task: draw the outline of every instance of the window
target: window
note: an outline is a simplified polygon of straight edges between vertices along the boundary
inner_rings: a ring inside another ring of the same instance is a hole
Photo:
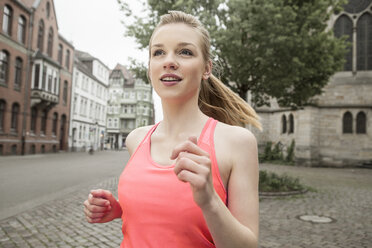
[[[77,96],[74,96],[73,107],[73,113],[76,114],[77,112]]]
[[[23,63],[21,58],[17,57],[15,63],[15,75],[14,88],[19,89],[20,89],[22,81],[22,67]]]
[[[17,145],[12,145],[11,148],[11,154],[13,155],[17,155]]]
[[[68,83],[67,81],[64,81],[63,96],[63,104],[66,105],[67,103],[67,97]]]
[[[7,5],[6,4],[4,8],[3,23],[3,32],[8,35],[10,36],[11,35],[12,23],[12,17],[13,11],[11,7]]]
[[[357,114],[356,131],[359,134],[365,134],[366,132],[366,114],[362,111]]]
[[[343,133],[352,133],[352,114],[350,112],[346,112],[343,117]]]
[[[45,153],[45,145],[42,145],[41,148],[41,153]]]
[[[58,61],[62,66],[63,52],[63,48],[62,44],[59,44],[58,53]]]
[[[47,2],[46,7],[46,13],[48,19],[50,16],[50,4],[51,3]]]
[[[19,109],[19,105],[18,103],[14,103],[12,107],[11,124],[11,131],[13,132],[17,132],[18,130],[18,121]]]
[[[43,20],[40,20],[38,30],[38,35],[37,46],[41,53],[43,50],[44,34],[44,24]]]
[[[372,15],[368,13],[364,13],[359,19],[357,23],[357,70],[372,70]]]
[[[47,68],[46,66],[43,67],[42,82],[42,89],[45,90],[46,90],[46,82]]]
[[[47,114],[48,114],[47,110],[43,110],[42,112],[41,121],[41,133],[44,134],[46,133],[47,123]]]
[[[70,52],[68,49],[66,52],[66,58],[65,65],[67,69],[69,69],[70,61]]]
[[[294,133],[294,119],[293,114],[290,114],[289,117],[289,133]]]
[[[9,54],[7,51],[3,50],[1,51],[0,52],[0,84],[4,84],[6,85],[8,80],[9,72]]]
[[[336,37],[348,36],[347,41],[351,43],[345,56],[346,61],[344,66],[344,70],[347,71],[351,71],[352,69],[352,52],[353,32],[353,26],[352,22],[349,17],[345,15],[341,15],[337,20],[334,26],[334,33]]]
[[[282,126],[282,133],[286,133],[287,131],[287,125],[286,116],[284,115],[282,115],[282,121],[281,119],[282,124],[281,122]]]
[[[47,53],[50,57],[52,57],[53,45],[53,31],[52,27],[49,29],[48,38]]]
[[[36,133],[36,129],[37,113],[37,108],[35,107],[34,106],[31,110],[31,126],[30,131],[34,133]]]
[[[0,131],[4,131],[4,122],[5,118],[6,106],[6,102],[4,100],[0,100]]]
[[[25,44],[25,40],[26,24],[26,19],[22,16],[20,16],[18,20],[18,21],[17,38],[19,43]]]
[[[48,77],[48,89],[46,89],[50,92],[52,92],[52,90],[53,78],[51,74],[49,74]]]
[[[31,147],[30,153],[33,154],[37,153],[36,152],[36,148],[35,144],[32,144]]]
[[[53,119],[52,134],[55,135],[56,135],[57,131],[58,115],[59,114],[55,113],[53,115]]]
[[[39,88],[40,72],[40,66],[39,64],[35,64],[34,79],[34,88]]]

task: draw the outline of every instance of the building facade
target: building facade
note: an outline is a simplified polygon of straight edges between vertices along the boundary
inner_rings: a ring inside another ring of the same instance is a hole
[[[154,117],[152,93],[151,85],[146,83],[139,79],[135,79],[125,67],[117,63],[117,66],[111,71],[110,76],[109,98],[107,116],[107,132],[108,134],[106,144],[107,149],[119,149],[125,146],[125,139],[130,132],[137,127],[149,125],[154,123]]]
[[[372,164],[372,0],[366,1],[358,1],[352,0],[344,7],[344,11],[332,17],[328,27],[333,28],[335,36],[347,35],[349,40],[352,44],[346,55],[346,61],[343,71],[337,72],[331,79],[321,95],[314,97],[311,105],[295,111],[278,106],[274,99],[271,103],[271,107],[262,107],[256,110],[262,119],[264,132],[255,132],[261,152],[269,141],[280,146],[285,151],[290,145],[295,140],[295,159],[297,164],[312,166],[356,166],[366,164]]]
[[[98,59],[85,52],[76,50],[75,55],[73,72],[72,95],[71,112],[70,114],[71,118],[69,134],[69,147],[71,151],[85,151],[89,149],[98,150],[102,150],[104,147],[104,143],[106,132],[106,116],[108,95],[109,77],[109,68]]]
[[[72,60],[74,53],[74,47],[59,34],[54,4],[53,0],[5,0],[0,2],[0,24],[1,28],[0,37],[0,155],[6,155],[29,154],[49,152],[55,152],[61,150],[67,150],[67,143],[72,72]]]

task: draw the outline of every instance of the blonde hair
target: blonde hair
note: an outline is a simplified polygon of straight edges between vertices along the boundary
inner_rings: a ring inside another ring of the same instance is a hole
[[[253,108],[245,101],[220,81],[218,78],[211,74],[208,80],[202,80],[198,102],[200,110],[205,114],[227,124],[242,126],[245,124],[250,124],[261,130],[263,130],[257,114]],[[201,48],[205,64],[212,60],[210,50],[210,38],[209,33],[203,26],[198,19],[191,15],[180,11],[169,11],[168,14],[162,15],[160,21],[153,33],[154,34],[158,28],[167,24],[180,23],[185,24],[193,28],[201,34]],[[151,36],[150,43],[150,48],[151,46],[152,38]]]

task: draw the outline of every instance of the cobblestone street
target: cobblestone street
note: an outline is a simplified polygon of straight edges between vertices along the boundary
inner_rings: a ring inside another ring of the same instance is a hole
[[[345,247],[372,247],[372,170],[359,168],[353,169],[349,168],[341,169],[296,167],[264,164],[260,168],[300,177],[300,181],[315,189],[301,196],[290,196],[279,198],[262,199],[260,203],[260,248],[292,247],[317,247],[322,248]],[[120,220],[105,224],[97,224],[93,225],[86,222],[83,215],[83,203],[90,189],[95,188],[103,188],[111,190],[116,194],[117,181],[118,177],[113,177],[90,187],[80,189],[73,193],[24,212],[0,221],[0,247],[8,248],[15,247],[119,247],[122,237]],[[311,215],[326,216],[333,219],[332,223],[317,224],[303,221],[297,218],[301,215]]]

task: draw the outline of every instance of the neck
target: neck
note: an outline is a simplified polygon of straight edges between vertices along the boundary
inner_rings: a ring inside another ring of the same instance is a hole
[[[206,121],[209,117],[202,113],[198,106],[198,98],[196,97],[186,102],[179,103],[177,102],[171,102],[166,100],[162,100],[163,120],[160,125],[161,132],[163,132],[170,137],[176,138],[180,136],[194,134],[198,134],[198,131],[201,131],[200,128],[203,127]]]

